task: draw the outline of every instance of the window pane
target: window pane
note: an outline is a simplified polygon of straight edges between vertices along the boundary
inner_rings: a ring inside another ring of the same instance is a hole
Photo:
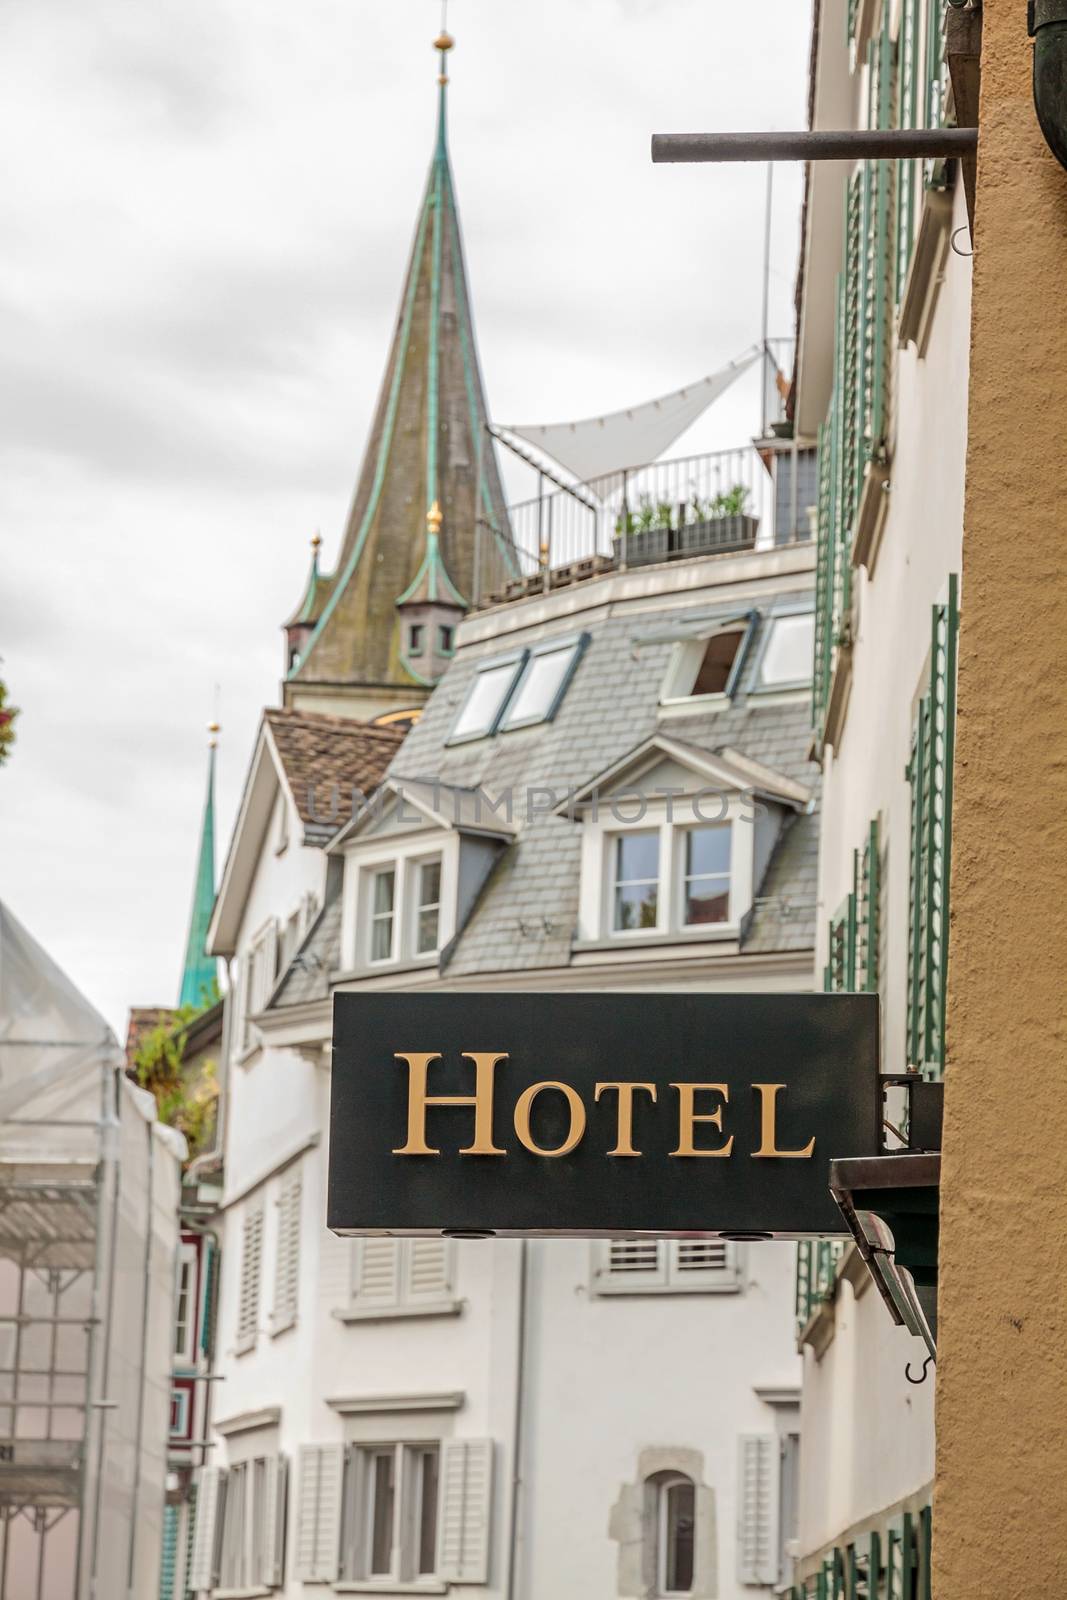
[[[658,880],[659,866],[659,834],[655,830],[620,834],[616,841],[616,883],[620,884]]]
[[[693,1483],[679,1483],[670,1484],[666,1490],[667,1502],[664,1522],[666,1539],[665,1588],[668,1594],[687,1593],[693,1588],[695,1492]]]
[[[516,662],[512,662],[485,669],[476,675],[463,708],[452,731],[453,739],[486,732],[492,727],[516,673]]]
[[[617,931],[654,928],[657,922],[658,904],[658,893],[656,885],[632,885],[616,887],[614,926]]]
[[[701,876],[728,873],[730,865],[730,827],[725,825],[689,829],[686,834],[686,876]]]
[[[729,879],[716,878],[698,879],[687,880],[684,913],[685,926],[696,926],[728,922],[729,917]]]
[[[419,1546],[417,1571],[420,1576],[434,1574],[436,1564],[437,1507],[438,1497],[438,1459],[436,1450],[425,1450],[421,1458]]]
[[[395,884],[395,874],[393,870],[379,872],[374,875],[373,910],[376,916],[385,913],[391,913],[393,909]]]
[[[416,954],[422,954],[432,953],[437,949],[439,917],[438,911],[436,907],[426,910],[419,910],[416,935]]]
[[[532,657],[523,676],[518,692],[508,712],[507,723],[534,718],[543,719],[550,709],[574,657],[576,646],[571,644],[565,648]]]
[[[395,1456],[393,1451],[374,1454],[371,1459],[371,1512],[370,1516],[371,1536],[370,1574],[377,1576],[391,1573],[395,1485]]]
[[[737,652],[743,637],[743,631],[722,633],[715,636],[708,642],[691,691],[693,696],[724,693],[727,685]]]
[[[776,618],[771,624],[771,631],[761,664],[760,683],[765,686],[809,681],[812,675],[813,665],[814,619],[812,614]]]
[[[419,907],[437,906],[440,899],[440,888],[441,866],[439,861],[423,863],[420,867],[419,886]]]

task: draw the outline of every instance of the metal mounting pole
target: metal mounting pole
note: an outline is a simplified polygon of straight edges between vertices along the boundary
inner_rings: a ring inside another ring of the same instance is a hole
[[[790,133],[762,132],[674,134],[652,135],[652,163],[709,163],[788,160],[810,161],[827,160],[950,158],[971,155],[977,149],[978,128],[804,131]]]

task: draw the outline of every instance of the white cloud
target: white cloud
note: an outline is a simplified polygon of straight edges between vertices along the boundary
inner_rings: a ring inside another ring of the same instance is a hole
[[[428,0],[100,0],[88,9],[72,0],[8,0],[0,30],[6,70],[0,136],[18,159],[0,204],[0,340],[5,348],[0,505],[5,551],[0,656],[21,720],[15,754],[0,776],[1,893],[118,1028],[128,1004],[167,1001],[177,992],[215,682],[222,691],[221,855],[262,703],[277,696],[282,620],[299,592],[315,527],[336,550],[384,360],[433,133],[437,6]],[[809,6],[799,0],[763,0],[756,36],[751,7],[732,0],[541,0],[537,6],[454,0],[450,136],[490,402],[498,418],[578,416],[640,399],[705,373],[751,344],[759,332],[764,185],[762,168],[652,167],[648,142],[653,131],[802,125]],[[788,334],[798,220],[799,172],[779,169],[772,331]],[[715,437],[742,440],[754,424],[753,386],[723,401]]]

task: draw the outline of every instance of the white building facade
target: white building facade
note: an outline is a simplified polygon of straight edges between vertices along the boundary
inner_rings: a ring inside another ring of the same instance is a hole
[[[821,441],[813,740],[823,773],[819,886],[818,966],[826,989],[877,989],[881,995],[883,1071],[940,1079],[944,1059],[943,1002],[948,943],[949,832],[965,459],[971,271],[965,172],[952,164],[882,162],[814,165],[809,172],[800,307],[796,416],[797,434]],[[924,1373],[925,1348],[902,1327],[896,1327],[854,1248],[825,1244],[801,1247],[796,1314],[804,1367],[798,1599],[843,1592],[930,1600],[931,1487],[934,1469],[933,1382],[912,1383]],[[941,126],[957,117],[952,81],[964,92],[969,20],[934,0],[819,0],[812,60],[811,102],[814,128]]]
[[[472,1596],[746,1596],[788,1582],[797,1509],[799,1364],[791,1327],[795,1247],[704,1239],[656,1242],[337,1239],[324,1229],[332,993],[343,990],[521,990],[542,996],[546,1039],[551,1039],[554,991],[627,989],[764,992],[812,988],[817,774],[808,759],[814,551],[808,543],[755,551],[749,542],[735,551],[596,576],[469,615],[459,628],[452,661],[369,805],[322,837],[332,757],[312,769],[273,751],[298,725],[335,721],[298,712],[269,713],[214,915],[212,946],[240,972],[226,1089],[222,1246],[212,1460],[201,1478],[189,1587],[195,1594],[468,1593]],[[323,901],[309,929],[281,961],[281,930],[309,894]],[[344,777],[367,793],[375,784],[351,765]],[[279,850],[281,802],[290,805],[286,848]],[[298,768],[319,793],[292,792]]]

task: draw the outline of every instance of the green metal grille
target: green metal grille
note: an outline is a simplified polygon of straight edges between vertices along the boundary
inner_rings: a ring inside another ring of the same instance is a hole
[[[837,1267],[844,1253],[846,1242],[839,1240],[802,1240],[798,1245],[795,1307],[798,1339],[819,1307],[833,1298]]]
[[[902,130],[918,127],[919,93],[919,56],[921,37],[922,0],[903,0],[898,50],[897,123]],[[913,251],[916,219],[917,167],[914,161],[901,162],[897,173],[896,216],[895,298],[898,304],[902,296]]]
[[[928,1504],[916,1515],[904,1512],[878,1531],[872,1531],[847,1544],[835,1546],[816,1571],[785,1592],[785,1600],[932,1600],[931,1562],[931,1509]]]
[[[833,610],[832,606],[834,549],[833,528],[833,482],[831,436],[836,420],[833,405],[828,419],[818,432],[818,497],[815,622],[813,685],[813,723],[819,727],[824,716],[830,688],[833,640]]]
[[[945,1051],[944,1016],[948,952],[952,790],[954,754],[958,628],[958,580],[950,577],[948,601],[933,608],[929,690],[921,697],[912,738],[911,756],[906,772],[911,791],[907,1029],[909,1063],[931,1079],[942,1075]]]

